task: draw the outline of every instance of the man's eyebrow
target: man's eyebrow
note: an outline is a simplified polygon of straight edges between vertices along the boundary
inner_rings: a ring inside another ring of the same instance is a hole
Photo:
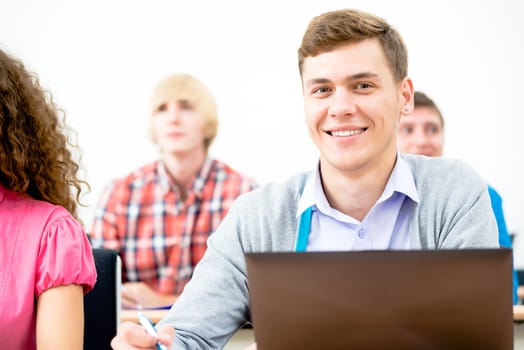
[[[330,80],[325,78],[312,78],[314,79],[307,80],[305,85],[308,86],[320,84],[325,84],[330,82]]]
[[[366,78],[377,78],[379,77],[378,74],[370,72],[363,72],[348,76],[346,79],[349,80],[356,80]]]
[[[347,76],[345,79],[346,81],[350,81],[362,79],[374,79],[379,78],[378,74],[370,72],[362,72]],[[319,84],[325,84],[330,82],[330,80],[325,78],[315,78],[311,79],[306,82],[306,86],[309,86]]]
[[[440,127],[440,124],[436,122],[432,121],[428,121],[423,124],[426,126],[435,126]]]

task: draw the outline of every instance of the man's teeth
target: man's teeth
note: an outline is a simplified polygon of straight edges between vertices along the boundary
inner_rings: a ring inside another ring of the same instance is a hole
[[[332,136],[345,137],[363,133],[364,131],[364,129],[358,129],[354,130],[350,130],[338,131],[333,131],[331,132]]]

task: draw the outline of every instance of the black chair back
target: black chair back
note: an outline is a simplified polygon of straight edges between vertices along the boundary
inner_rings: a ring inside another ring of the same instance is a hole
[[[97,281],[93,289],[84,296],[84,350],[111,350],[110,342],[116,334],[117,328],[120,321],[120,310],[121,306],[120,299],[119,290],[121,271],[121,265],[120,258],[117,251],[103,248],[93,248],[93,252],[97,273]]]

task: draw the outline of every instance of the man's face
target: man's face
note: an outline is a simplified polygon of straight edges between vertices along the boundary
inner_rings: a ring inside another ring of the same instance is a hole
[[[400,120],[398,143],[400,151],[404,153],[419,154],[433,157],[438,156],[442,156],[443,150],[443,144],[444,140],[442,122],[436,110],[430,107],[415,107],[414,111],[408,115],[403,115]]]
[[[155,141],[160,147],[163,153],[178,155],[184,155],[190,153],[195,150],[204,148],[204,126],[203,119],[196,110],[192,103],[186,100],[171,100],[161,105],[156,113],[153,114],[152,119],[153,136]]]
[[[305,113],[309,133],[320,152],[321,168],[323,172],[342,172],[346,174],[362,174],[384,166],[391,167],[396,156],[398,126],[401,110],[411,104],[413,93],[412,84],[410,78],[404,78],[402,82],[396,82],[386,60],[378,39],[368,39],[360,42],[343,45],[329,52],[306,58],[304,62],[302,75]]]

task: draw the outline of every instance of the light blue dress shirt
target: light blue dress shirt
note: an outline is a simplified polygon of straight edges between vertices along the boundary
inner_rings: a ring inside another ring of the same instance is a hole
[[[309,226],[309,230],[302,227],[302,235],[304,231],[310,235],[302,240],[307,239],[307,251],[322,251],[383,250],[390,249],[395,250],[409,249],[408,229],[409,217],[408,206],[403,206],[404,201],[413,201],[418,203],[419,199],[411,170],[398,152],[397,159],[393,170],[382,194],[366,216],[361,222],[331,207],[328,202],[322,187],[320,171],[318,166],[308,179],[298,206],[297,217],[307,215],[307,211],[311,207],[311,220],[299,220]],[[302,239],[299,232],[298,242]]]

